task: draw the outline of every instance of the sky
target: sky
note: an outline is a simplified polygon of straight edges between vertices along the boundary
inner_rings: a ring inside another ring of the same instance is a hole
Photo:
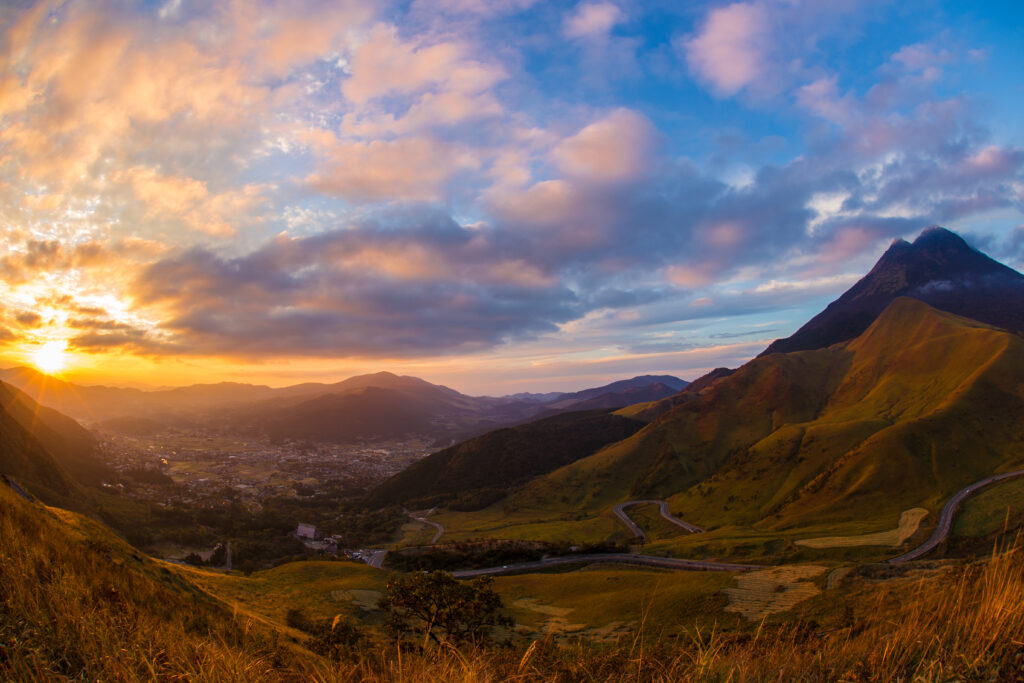
[[[736,367],[797,328],[864,274],[896,237],[912,238],[928,225],[944,225],[1011,267],[1024,267],[1024,12],[1021,3],[854,0],[752,0],[744,2],[474,0],[218,2],[68,2],[0,3],[0,367],[36,363],[79,383],[148,386],[235,381],[282,385],[388,370],[480,394],[577,389],[639,374],[668,373],[690,380],[717,366]]]

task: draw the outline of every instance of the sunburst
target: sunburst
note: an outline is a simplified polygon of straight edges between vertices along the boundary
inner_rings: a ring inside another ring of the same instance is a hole
[[[63,370],[68,365],[67,342],[63,340],[52,340],[44,343],[35,350],[32,355],[32,362],[38,369],[47,374],[54,374]]]

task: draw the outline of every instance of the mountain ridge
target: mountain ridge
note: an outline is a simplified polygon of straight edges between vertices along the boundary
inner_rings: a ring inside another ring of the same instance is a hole
[[[920,300],[937,309],[968,317],[1014,331],[1024,330],[1024,275],[972,248],[959,235],[939,226],[932,226],[921,233],[913,243],[900,239],[895,240],[867,274],[789,337],[775,340],[760,355],[822,348],[857,337],[896,297],[905,296]]]
[[[632,437],[529,483],[514,503],[528,508],[540,505],[557,491],[568,493],[573,508],[599,510],[613,502],[644,497],[668,498],[685,519],[710,529],[726,524],[758,525],[805,524],[812,520],[847,520],[856,514],[895,514],[914,505],[933,504],[957,488],[1022,458],[1024,438],[1015,417],[1024,413],[1024,340],[1014,334],[933,308],[915,299],[900,297],[857,340],[821,349],[761,356],[711,386],[704,393],[669,410]],[[962,363],[939,365],[950,358],[960,358]],[[892,345],[893,336],[906,340]]]

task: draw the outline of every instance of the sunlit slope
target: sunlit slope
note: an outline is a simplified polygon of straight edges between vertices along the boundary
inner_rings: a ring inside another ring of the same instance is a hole
[[[673,508],[695,523],[710,528],[725,525],[763,525],[781,527],[877,518],[895,519],[903,509],[921,505],[933,510],[961,486],[1024,460],[1024,340],[1012,334],[936,310],[914,299],[896,299],[858,339],[825,349],[764,356],[754,360],[695,399],[675,408],[629,439],[535,481],[513,500],[515,505],[526,508],[574,506],[595,512],[618,501],[644,497],[672,498]]]
[[[137,552],[96,522],[74,513],[29,503],[0,482],[0,656],[0,679],[7,681],[72,680],[136,681],[163,680],[280,680],[270,667],[291,667],[297,680],[314,674],[316,663],[282,645],[266,630],[245,617],[231,612],[172,572]]]
[[[73,479],[38,438],[19,419],[18,403],[14,400],[9,387],[0,383],[0,474],[12,477],[21,487],[50,504],[81,508],[83,503],[83,493]]]

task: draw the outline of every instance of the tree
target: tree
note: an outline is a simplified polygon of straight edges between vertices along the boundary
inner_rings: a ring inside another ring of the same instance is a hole
[[[365,638],[356,625],[347,619],[343,619],[341,615],[337,615],[334,619],[321,622],[315,626],[309,646],[311,650],[326,657],[339,661],[355,656],[363,642]]]
[[[422,634],[424,643],[431,639],[438,643],[483,642],[491,638],[493,626],[511,626],[512,620],[500,612],[503,607],[500,596],[491,588],[493,581],[490,577],[481,577],[469,582],[460,582],[445,572],[411,574],[390,579],[387,584],[385,596],[378,604],[388,615],[388,628],[397,635]]]

